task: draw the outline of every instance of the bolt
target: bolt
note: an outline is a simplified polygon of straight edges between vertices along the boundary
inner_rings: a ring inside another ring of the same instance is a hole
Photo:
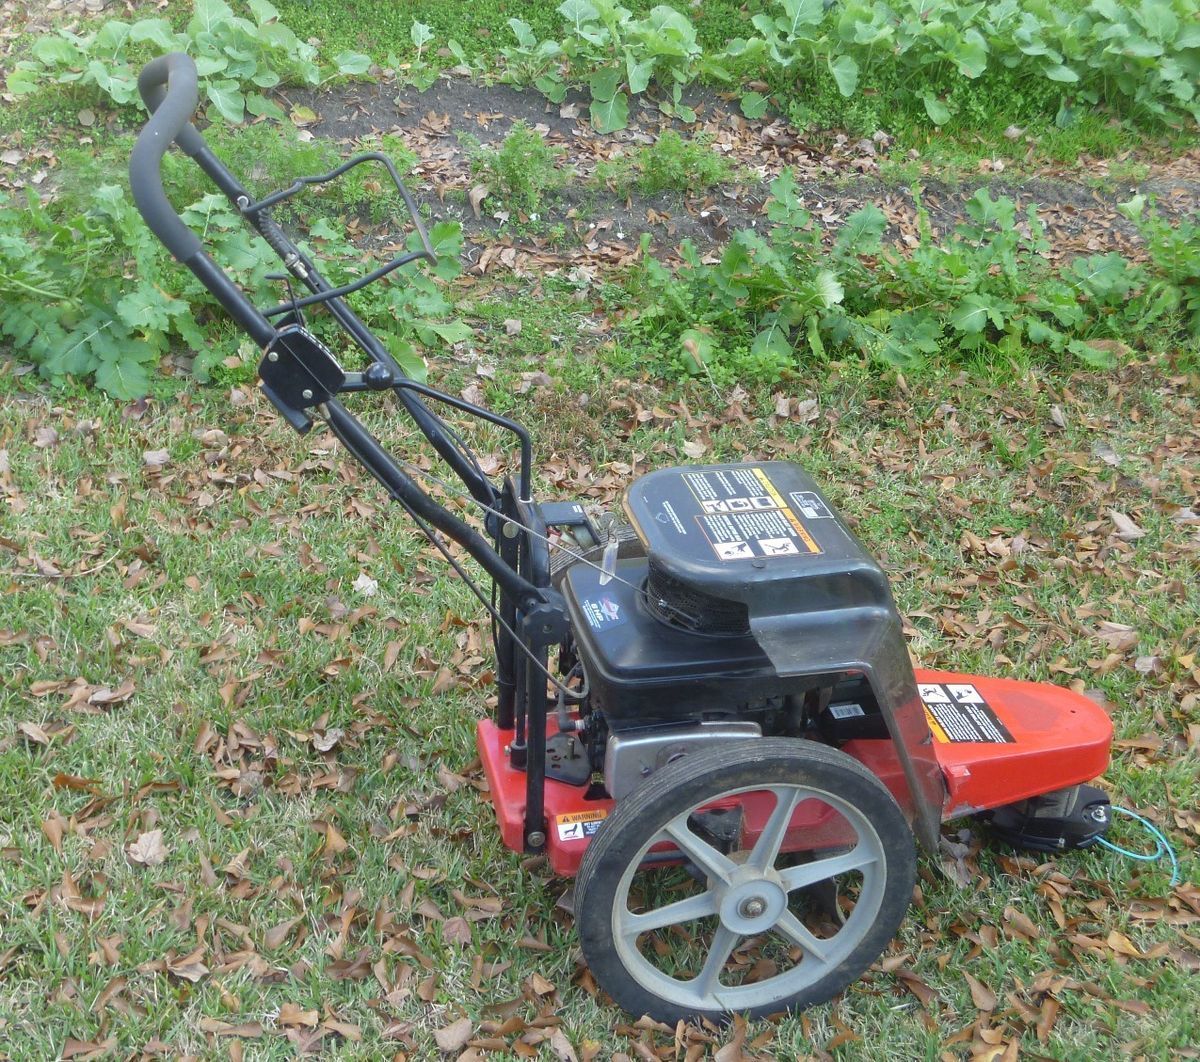
[[[267,360],[273,363],[278,361],[279,356],[277,351],[270,351],[267,356]]]
[[[544,832],[535,830],[530,832],[527,838],[528,845],[534,848],[538,848],[544,845],[546,839]]]
[[[312,390],[308,389],[304,389],[302,392],[302,397],[306,400],[310,400],[313,398],[313,394]]]
[[[739,908],[739,912],[743,917],[750,918],[756,918],[762,915],[766,910],[766,902],[762,898],[756,897],[751,897],[744,901]]]

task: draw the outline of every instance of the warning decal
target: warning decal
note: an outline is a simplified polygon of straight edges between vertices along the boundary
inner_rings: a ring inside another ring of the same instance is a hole
[[[961,743],[966,742],[998,744],[1015,742],[1014,738],[974,685],[961,683],[919,683],[918,688],[930,728],[936,740],[945,743]]]
[[[583,840],[590,837],[597,833],[608,814],[607,809],[596,809],[587,811],[560,815],[555,818],[559,841]]]
[[[785,502],[762,468],[749,466],[743,468],[684,472],[683,477],[702,510],[695,518],[717,557],[725,562],[760,557],[795,557],[821,554],[823,550],[809,532],[800,518]],[[832,515],[816,495],[812,495],[818,515]]]

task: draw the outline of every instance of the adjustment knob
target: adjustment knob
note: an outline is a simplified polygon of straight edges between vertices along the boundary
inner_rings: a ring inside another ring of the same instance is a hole
[[[373,390],[384,390],[393,386],[395,381],[392,372],[385,366],[376,362],[367,367],[362,375],[362,379],[367,388]]]

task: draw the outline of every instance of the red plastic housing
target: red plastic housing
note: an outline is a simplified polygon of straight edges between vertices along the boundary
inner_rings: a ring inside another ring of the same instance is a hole
[[[930,736],[947,785],[942,821],[1010,803],[1094,779],[1107,768],[1113,729],[1108,715],[1089,698],[1054,685],[924,670],[916,671],[917,684],[973,685],[1013,739],[1005,742],[951,741],[936,725]],[[546,780],[547,856],[555,874],[575,875],[590,836],[614,806],[610,799],[585,800],[585,788]],[[522,851],[525,796],[525,773],[510,767],[506,750],[513,732],[500,730],[488,719],[478,723],[477,742],[504,843],[515,851]],[[891,740],[856,740],[848,742],[842,748],[874,772],[891,790],[903,807],[911,808],[911,799]],[[826,832],[819,821],[800,821],[810,811],[801,803],[791,829],[811,848],[815,831]],[[745,825],[749,841],[757,831],[752,812]],[[821,836],[820,845],[836,843],[836,838]],[[553,732],[553,717],[547,727]]]

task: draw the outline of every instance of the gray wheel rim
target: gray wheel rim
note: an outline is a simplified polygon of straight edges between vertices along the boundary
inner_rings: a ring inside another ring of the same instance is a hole
[[[613,941],[627,973],[645,989],[684,1009],[731,1012],[766,1007],[805,991],[844,962],[870,930],[885,898],[887,871],[883,844],[870,821],[859,809],[833,793],[800,783],[745,786],[705,798],[665,822],[630,861],[617,888],[612,917]],[[731,860],[688,827],[688,818],[699,809],[739,794],[772,792],[777,800],[760,836],[744,862]],[[709,878],[706,891],[646,912],[629,911],[629,893],[636,874],[652,846],[670,842]],[[820,800],[839,813],[857,834],[850,850],[784,869],[774,868],[796,806],[808,799]],[[699,975],[686,980],[673,977],[650,962],[636,946],[639,935],[713,915],[719,920]],[[854,870],[862,874],[862,885],[854,908],[834,936],[819,939],[787,908],[787,896],[794,891]],[[732,986],[722,984],[719,977],[734,949],[747,937],[774,933],[802,950],[802,958],[793,968],[755,983]]]

